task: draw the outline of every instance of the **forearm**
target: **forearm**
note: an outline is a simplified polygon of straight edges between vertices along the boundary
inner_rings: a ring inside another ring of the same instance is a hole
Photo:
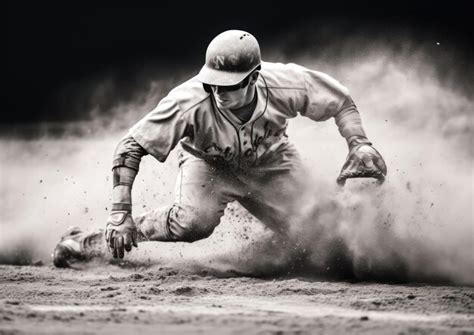
[[[338,113],[334,116],[336,124],[338,127],[340,134],[345,138],[348,145],[350,147],[354,145],[354,143],[360,144],[361,143],[370,143],[367,138],[366,134],[363,128],[361,118],[359,113],[353,101],[350,97],[347,97],[341,108]]]
[[[119,142],[115,151],[112,170],[113,172],[113,179],[112,210],[131,210],[132,198],[131,194],[134,181],[139,169],[141,158],[148,153],[130,136],[127,136]]]
[[[114,185],[113,189],[112,198],[112,203],[117,203],[132,204],[132,198],[131,194],[134,180],[137,173],[136,171],[128,168],[120,167],[122,168],[115,168],[113,172],[114,174],[118,174],[122,175],[127,174],[133,175],[133,178],[130,179],[130,185]]]

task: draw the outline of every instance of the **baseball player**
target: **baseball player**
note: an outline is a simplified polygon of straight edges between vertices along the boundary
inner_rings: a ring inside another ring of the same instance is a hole
[[[207,48],[205,63],[199,74],[170,91],[151,112],[132,127],[116,148],[113,163],[113,202],[105,230],[86,234],[76,227],[67,231],[53,253],[54,265],[64,268],[74,261],[90,257],[105,241],[115,258],[121,258],[141,241],[184,241],[191,242],[208,237],[219,223],[228,202],[237,201],[254,216],[271,229],[283,235],[289,231],[292,220],[298,213],[305,187],[305,171],[297,151],[286,135],[288,120],[299,114],[315,121],[324,121],[334,117],[340,133],[347,141],[350,152],[337,180],[342,186],[347,178],[372,177],[383,183],[386,172],[386,166],[382,157],[372,146],[363,129],[360,116],[346,88],[328,75],[294,64],[262,62],[258,41],[250,33],[239,30],[228,30],[215,37]],[[174,203],[137,216],[132,215],[132,187],[140,166],[141,157],[150,154],[162,163],[176,146],[178,148],[179,168]]]

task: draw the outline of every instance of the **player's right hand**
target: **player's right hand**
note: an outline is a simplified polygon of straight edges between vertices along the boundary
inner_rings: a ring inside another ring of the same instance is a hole
[[[344,165],[337,179],[337,183],[342,186],[345,184],[346,179],[353,178],[375,178],[380,185],[384,182],[387,171],[386,165],[382,157],[378,151],[369,144],[359,144],[352,147]]]
[[[114,258],[124,258],[124,251],[130,252],[133,246],[137,247],[137,228],[129,211],[113,211],[107,220],[105,232],[105,236],[108,247],[111,249]]]

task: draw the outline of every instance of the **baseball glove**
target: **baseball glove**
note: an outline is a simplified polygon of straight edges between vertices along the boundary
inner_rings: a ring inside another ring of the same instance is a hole
[[[352,147],[337,179],[337,183],[342,186],[346,183],[346,179],[353,178],[375,178],[380,185],[384,182],[387,171],[386,165],[382,157],[378,151],[370,145],[365,143]]]

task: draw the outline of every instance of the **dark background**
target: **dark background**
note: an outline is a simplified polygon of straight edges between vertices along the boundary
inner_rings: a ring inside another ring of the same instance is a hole
[[[325,24],[329,22],[336,31],[329,39],[341,39],[355,30],[362,30],[368,38],[387,32],[407,32],[416,39],[436,38],[448,42],[460,59],[460,64],[472,65],[472,44],[470,40],[472,21],[471,12],[465,2],[450,1],[440,4],[429,1],[396,2],[392,3],[355,1],[344,3],[339,1],[311,2],[286,1],[286,3],[262,1],[220,1],[187,3],[160,1],[149,2],[125,1],[103,1],[99,2],[73,1],[61,4],[13,2],[8,2],[6,26],[6,73],[4,94],[7,102],[0,120],[1,124],[26,123],[46,121],[80,120],[91,116],[81,112],[77,105],[81,97],[81,85],[99,74],[114,72],[116,81],[124,83],[125,90],[136,81],[137,69],[145,65],[158,66],[172,74],[174,68],[186,67],[198,69],[202,65],[207,44],[217,34],[226,29],[237,28],[250,31],[261,40],[278,45],[278,37],[296,28],[311,23],[311,28],[325,30]],[[321,46],[333,42],[322,38],[319,42]],[[63,87],[74,87],[64,94]]]

